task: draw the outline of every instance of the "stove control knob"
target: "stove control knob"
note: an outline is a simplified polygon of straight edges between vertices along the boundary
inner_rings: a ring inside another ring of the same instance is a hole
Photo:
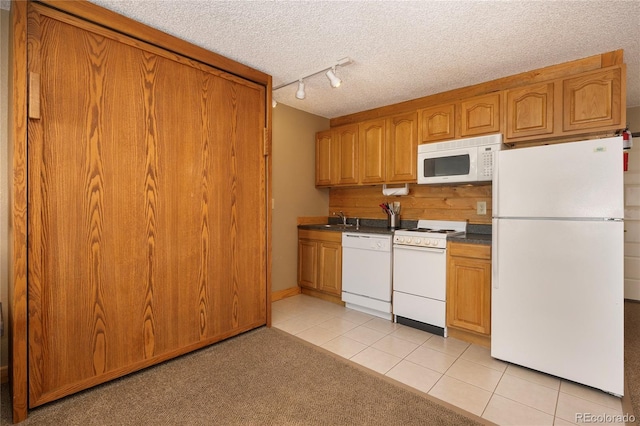
[[[418,243],[418,245],[422,243],[422,240],[420,238],[416,238],[415,241],[417,245]]]

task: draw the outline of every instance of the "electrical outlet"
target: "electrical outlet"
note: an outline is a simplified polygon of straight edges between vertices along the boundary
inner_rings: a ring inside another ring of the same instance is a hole
[[[487,213],[486,205],[486,201],[478,201],[477,204],[477,215],[486,215]]]

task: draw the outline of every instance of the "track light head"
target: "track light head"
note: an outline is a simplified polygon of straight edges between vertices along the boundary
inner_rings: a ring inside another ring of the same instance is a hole
[[[292,81],[284,83],[272,88],[273,92],[282,88],[298,82],[298,87],[294,97],[300,100],[304,100],[306,97],[304,79],[309,78],[324,73],[329,80],[332,87],[336,88],[340,86],[343,81],[335,75],[336,68],[348,65],[354,62],[348,57],[346,57],[337,61],[334,65],[320,70],[308,75]],[[271,106],[275,107],[277,103],[274,99]]]
[[[326,73],[327,78],[329,79],[330,83],[333,88],[336,88],[340,86],[342,82],[335,74],[335,66],[331,69],[329,69]]]
[[[302,79],[300,79],[298,84],[298,88],[296,92],[296,98],[301,100],[305,99],[306,94],[305,93],[305,85]]]

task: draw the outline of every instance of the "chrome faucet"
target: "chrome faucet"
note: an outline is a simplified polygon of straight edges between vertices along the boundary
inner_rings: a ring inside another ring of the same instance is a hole
[[[347,224],[347,218],[342,211],[338,212],[334,212],[333,215],[336,216],[340,217],[342,221],[342,224],[345,225]]]

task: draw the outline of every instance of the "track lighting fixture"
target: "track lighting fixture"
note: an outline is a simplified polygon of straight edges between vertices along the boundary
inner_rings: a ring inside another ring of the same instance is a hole
[[[336,76],[336,67],[345,66],[351,64],[352,60],[348,57],[341,59],[334,64],[330,66],[293,81],[272,88],[274,92],[279,89],[288,86],[297,82],[298,86],[295,96],[298,99],[302,100],[306,97],[304,80],[324,72],[326,76],[329,80],[332,87],[335,88],[340,87],[342,80]],[[278,104],[274,99],[272,103],[273,108]]]
[[[298,88],[295,95],[297,99],[303,100],[304,98],[305,100],[305,85],[302,79],[298,81]]]
[[[330,83],[333,88],[336,88],[340,86],[342,82],[335,74],[335,66],[326,72],[327,79],[328,78],[330,82]]]

